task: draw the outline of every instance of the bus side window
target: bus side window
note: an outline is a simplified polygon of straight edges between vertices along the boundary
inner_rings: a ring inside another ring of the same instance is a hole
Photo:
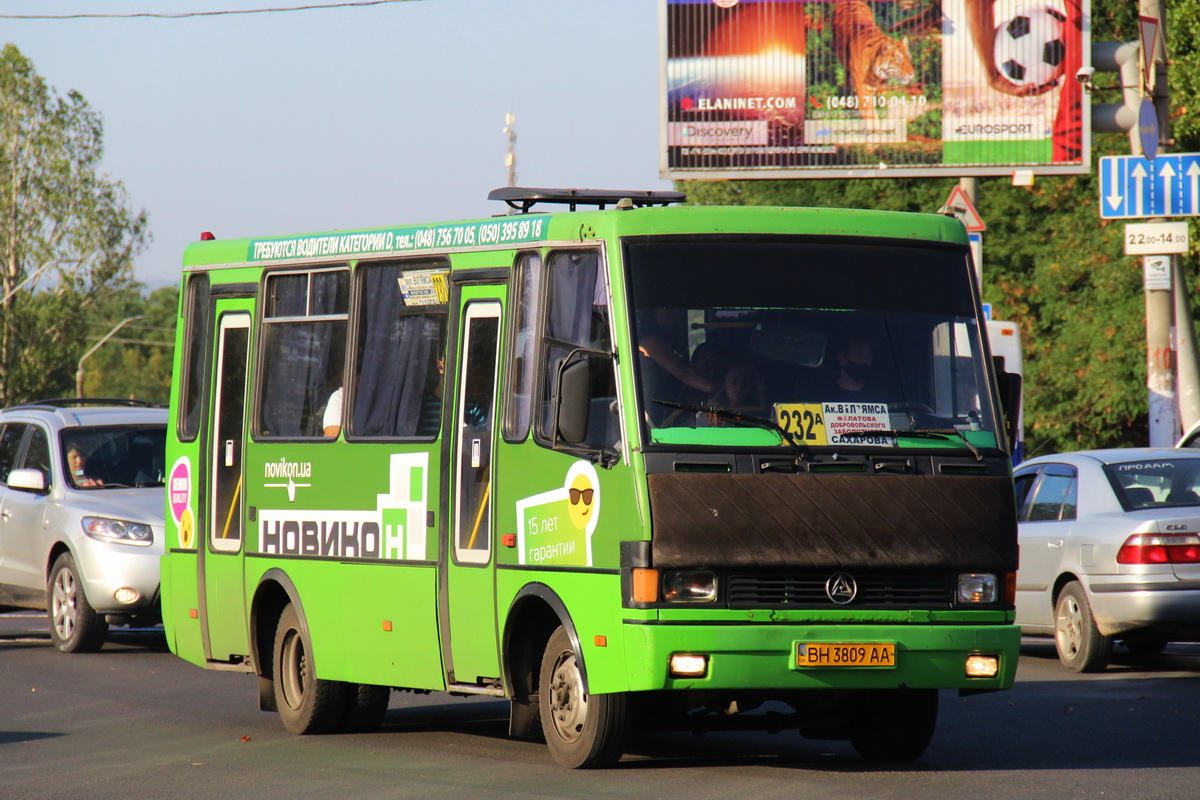
[[[539,422],[539,433],[545,439],[553,441],[553,394],[560,366],[572,351],[582,348],[606,353],[610,351],[609,316],[606,279],[598,251],[571,250],[553,253],[548,260],[542,371],[542,417]],[[611,360],[593,359],[594,366],[591,378],[591,407],[586,438],[580,445],[590,449],[610,449],[616,446],[619,432],[616,410],[616,387]]]
[[[349,272],[344,268],[298,273],[274,273],[267,276],[262,329],[262,363],[263,386],[257,434],[265,438],[320,438],[324,436],[323,415],[331,396],[343,384],[349,292]]]
[[[536,323],[540,306],[540,291],[543,271],[540,253],[520,253],[515,267],[516,301],[512,305],[512,334],[509,339],[510,345],[507,398],[504,421],[504,436],[507,441],[523,441],[529,432],[531,417],[536,355]]]
[[[370,265],[359,268],[357,283],[359,321],[355,349],[353,406],[348,434],[352,437],[427,438],[437,437],[441,424],[444,387],[444,347],[448,313],[448,266],[441,260]]]

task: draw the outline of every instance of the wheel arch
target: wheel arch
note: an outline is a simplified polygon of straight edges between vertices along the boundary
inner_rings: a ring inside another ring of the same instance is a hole
[[[1060,595],[1065,586],[1073,582],[1078,582],[1087,591],[1083,581],[1079,576],[1072,572],[1064,572],[1057,577],[1054,583],[1050,595],[1051,605],[1052,611],[1056,606]]]
[[[58,558],[64,553],[70,553],[74,559],[74,554],[67,543],[61,540],[55,540],[48,550],[43,572],[43,579],[44,583],[48,583],[50,574]],[[77,568],[78,568],[78,559],[75,559]]]
[[[555,591],[543,583],[530,583],[523,587],[513,598],[506,617],[502,647],[504,658],[506,679],[510,678],[510,664],[513,655],[524,646],[533,645],[539,658],[555,627],[561,625],[565,630],[576,653],[581,652],[578,634],[566,605]],[[587,683],[586,664],[581,657],[581,672],[586,689]]]

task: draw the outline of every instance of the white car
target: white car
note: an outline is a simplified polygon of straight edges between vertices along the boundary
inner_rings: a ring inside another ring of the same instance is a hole
[[[159,577],[164,538],[166,409],[132,401],[53,400],[0,410],[0,605],[48,610],[52,642],[63,652],[95,651],[101,647],[111,624],[155,624],[160,621]]]
[[[1038,457],[1022,463],[1015,472],[1019,520],[1020,563],[1016,589],[1016,620],[1026,634],[1054,635],[1060,661],[1068,670],[1084,672],[1105,669],[1115,640],[1139,655],[1161,652],[1169,641],[1200,641],[1200,450],[1130,448],[1088,451]]]

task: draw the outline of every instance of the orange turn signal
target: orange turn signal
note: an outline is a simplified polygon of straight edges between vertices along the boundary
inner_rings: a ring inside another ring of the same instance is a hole
[[[638,603],[653,603],[658,601],[659,579],[658,570],[646,568],[633,568],[632,573],[632,601]]]

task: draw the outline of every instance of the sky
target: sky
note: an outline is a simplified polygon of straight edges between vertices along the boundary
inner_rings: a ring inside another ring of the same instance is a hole
[[[485,217],[504,212],[503,204],[485,199],[490,190],[507,184],[505,114],[516,114],[517,184],[526,186],[626,189],[670,189],[658,172],[658,94],[659,44],[657,0],[410,0],[385,5],[184,18],[0,19],[0,41],[14,43],[59,96],[77,89],[105,122],[104,173],[125,186],[131,208],[147,210],[153,241],[135,260],[136,277],[152,288],[178,282],[184,247],[207,231],[219,238],[256,237]],[[325,0],[3,0],[0,15],[182,13],[294,7],[338,2]]]

